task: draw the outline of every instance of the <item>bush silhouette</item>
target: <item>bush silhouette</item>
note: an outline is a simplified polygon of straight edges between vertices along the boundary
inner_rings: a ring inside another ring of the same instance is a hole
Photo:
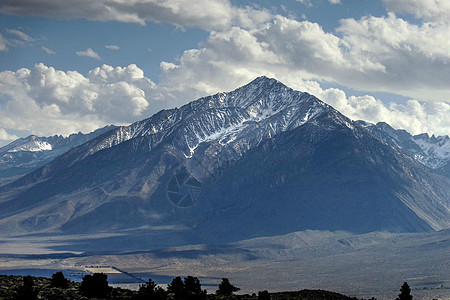
[[[107,298],[110,291],[110,287],[108,286],[107,275],[103,273],[95,273],[92,275],[85,275],[82,280],[80,287],[81,294],[89,298]]]
[[[69,284],[69,280],[68,280],[64,277],[63,273],[59,271],[60,272],[57,272],[52,275],[51,282],[52,287],[62,288],[64,289],[68,288]]]
[[[227,278],[222,278],[221,284],[220,282],[217,292],[216,290],[216,293],[217,295],[228,296],[232,295],[235,291],[236,292],[240,290],[240,288],[236,287],[230,283],[229,279]]]

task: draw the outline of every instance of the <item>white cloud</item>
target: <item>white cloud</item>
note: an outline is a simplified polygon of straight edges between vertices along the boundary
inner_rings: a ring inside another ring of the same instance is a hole
[[[119,46],[115,45],[107,45],[104,47],[110,50],[119,50],[120,48]]]
[[[96,52],[90,48],[89,48],[84,51],[78,51],[75,53],[79,56],[81,56],[93,58],[99,60],[101,59],[97,52]]]
[[[254,18],[260,18],[262,13],[261,10],[248,9],[239,9],[232,6],[229,0],[198,0],[194,1],[184,0],[168,0],[164,1],[156,0],[142,0],[138,1],[120,0],[113,1],[105,0],[89,1],[77,0],[42,1],[38,0],[4,0],[0,2],[0,13],[24,16],[39,16],[63,19],[76,19],[81,18],[98,21],[114,21],[132,23],[136,23],[144,25],[148,22],[167,23],[182,27],[197,27],[209,30],[216,30],[228,28],[237,21],[244,20],[248,21]]]
[[[364,90],[370,92],[386,92],[426,101],[450,101],[450,88],[448,81],[450,74],[450,24],[431,24],[413,25],[391,13],[385,17],[365,17],[358,20],[352,19],[342,20],[336,34],[326,32],[318,24],[306,21],[299,21],[280,16],[273,16],[272,20],[251,29],[236,27],[220,31],[213,31],[203,44],[203,48],[187,50],[176,64],[180,67],[173,69],[171,76],[178,73],[176,82],[190,82],[186,86],[192,90],[199,81],[193,78],[204,76],[197,70],[186,70],[198,67],[206,74],[216,72],[225,72],[232,67],[243,72],[252,73],[256,70],[263,72],[273,73],[275,69],[297,74],[305,79],[326,80],[358,90]],[[214,85],[202,84],[205,91]],[[204,80],[214,76],[210,74]]]
[[[449,109],[450,93],[448,82],[450,75],[450,28],[445,1],[383,0],[390,11],[411,13],[430,22],[417,25],[411,24],[391,13],[383,17],[367,17],[341,20],[340,26],[333,33],[325,31],[319,24],[271,14],[267,11],[248,7],[234,7],[228,0],[203,0],[192,2],[183,0],[99,1],[83,2],[79,0],[43,1],[31,0],[4,0],[0,5],[0,12],[21,15],[35,15],[62,18],[83,18],[91,20],[110,20],[135,23],[158,22],[170,23],[180,27],[187,26],[199,27],[210,31],[209,37],[196,49],[186,50],[176,61],[160,62],[162,74],[158,87],[151,83],[135,65],[123,68],[106,66],[92,70],[87,77],[75,72],[62,72],[58,84],[52,85],[41,66],[29,71],[34,74],[24,83],[21,76],[27,77],[23,70],[13,73],[19,87],[26,89],[22,98],[19,92],[6,94],[13,99],[23,99],[14,105],[23,104],[26,98],[42,114],[55,115],[55,120],[76,124],[75,115],[80,114],[87,124],[105,124],[106,120],[131,120],[143,115],[153,113],[163,107],[178,106],[205,95],[233,89],[261,75],[274,77],[297,89],[315,94],[353,119],[362,119],[372,122],[385,121],[398,128],[404,128],[414,133],[425,131],[438,134],[450,134]],[[343,91],[332,89],[323,90],[317,82],[324,80],[358,90],[386,92],[420,100],[411,100],[404,105],[386,104],[370,96],[358,97],[347,96]],[[97,53],[90,48],[77,54],[100,59]],[[117,109],[122,102],[128,103],[125,112]],[[339,4],[339,0],[328,0],[332,4]],[[306,6],[311,1],[301,0]],[[34,84],[27,83],[32,77]]]
[[[127,124],[146,117],[145,113],[149,105],[147,99],[155,84],[145,77],[142,70],[135,65],[114,68],[110,66],[104,65],[89,72],[87,77],[75,71],[58,71],[41,63],[30,69],[23,68],[15,72],[8,71],[0,72],[0,128],[20,130],[40,135],[67,134],[80,131],[88,132],[107,124]]]
[[[56,52],[46,47],[42,47],[40,48],[48,54],[51,55],[55,55],[56,53]]]
[[[402,105],[392,103],[386,104],[370,96],[348,96],[340,89],[323,89],[318,82],[303,80],[301,72],[294,72],[275,63],[272,67],[253,62],[240,68],[238,66],[243,62],[242,57],[248,50],[261,62],[271,59],[271,53],[252,44],[250,35],[246,39],[235,31],[235,39],[240,39],[240,45],[250,47],[237,53],[241,60],[212,61],[214,54],[204,49],[185,53],[181,59],[184,62],[180,65],[169,63],[162,64],[165,74],[158,86],[144,76],[143,71],[135,65],[124,67],[114,67],[106,65],[93,69],[86,76],[74,71],[63,72],[41,64],[36,65],[33,69],[21,69],[15,72],[5,71],[0,73],[0,89],[2,93],[0,97],[0,127],[6,131],[0,134],[0,140],[12,139],[16,137],[4,134],[10,128],[40,135],[65,134],[81,131],[88,132],[107,124],[127,124],[147,117],[163,108],[184,104],[200,96],[233,89],[263,74],[276,78],[295,89],[308,92],[328,103],[352,119],[361,119],[371,122],[385,121],[397,128],[403,128],[414,134],[425,132],[441,135],[450,134],[450,107],[449,103],[435,102],[423,103],[413,99]],[[182,84],[174,85],[181,76],[189,79]],[[210,64],[204,65],[205,54],[211,59]]]
[[[1,33],[0,36],[0,51],[6,51],[11,47],[22,47],[28,45],[36,40],[24,32],[23,32],[16,29],[6,29],[7,35],[6,39]]]
[[[418,18],[423,19],[430,22],[448,22],[450,19],[450,1],[446,0],[382,0],[388,9],[393,12],[402,13],[408,13],[414,15]]]
[[[296,1],[306,5],[310,7],[311,7],[313,6],[311,2],[311,0],[296,0]]]
[[[341,41],[341,49],[345,50],[353,57],[366,60],[383,67],[378,70],[360,70],[355,66],[351,66],[351,70],[342,74],[349,76],[344,80],[339,80],[338,76],[333,77],[336,82],[362,90],[391,92],[414,98],[431,101],[435,100],[450,101],[450,90],[447,82],[450,74],[450,24],[435,24],[425,23],[419,26],[410,24],[391,13],[386,17],[366,17],[359,20],[350,19],[342,20],[340,27],[336,30],[343,35]]]
[[[328,0],[329,3],[334,5],[339,4],[341,4],[341,0]]]
[[[8,49],[6,43],[6,41],[0,33],[0,51],[7,51]]]
[[[356,68],[365,72],[384,69],[381,65],[345,53],[341,48],[341,41],[337,36],[327,33],[317,24],[306,21],[300,22],[280,16],[276,16],[273,21],[253,30],[234,27],[229,30],[211,33],[203,48],[186,50],[176,64],[162,64],[163,76],[161,81],[173,97],[177,99],[177,91],[184,95],[186,91],[190,91],[190,95],[198,96],[231,88],[261,74],[271,75],[290,74],[302,78],[311,79],[316,78],[333,80],[333,75],[340,75],[344,72]]]
[[[9,33],[14,35],[18,37],[24,41],[28,42],[32,42],[35,40],[32,37],[21,31],[14,29],[7,29],[6,31]]]
[[[450,114],[450,104],[442,102],[420,102],[416,100],[410,100],[403,104],[399,104],[393,102],[386,104],[372,96],[347,96],[342,90],[336,89],[322,89],[318,84],[310,83],[308,86],[308,92],[315,95],[341,112],[353,120],[364,120],[368,122],[375,123],[382,121],[386,122],[395,128],[407,130],[410,134],[418,134],[426,132],[441,135],[450,135],[450,120],[448,117]]]
[[[264,75],[277,78],[294,88],[312,93],[332,105],[353,119],[362,119],[372,122],[385,121],[397,128],[404,128],[414,133],[426,132],[438,134],[450,134],[450,125],[447,120],[449,104],[442,102],[431,102],[427,103],[411,100],[405,105],[386,104],[372,97],[347,97],[343,91],[335,90],[322,90],[316,80],[325,80],[337,82],[345,86],[376,91],[384,91],[417,99],[450,100],[450,89],[447,85],[447,80],[450,76],[450,64],[446,63],[450,54],[446,50],[447,41],[439,35],[445,36],[449,34],[439,27],[415,26],[391,15],[386,18],[369,17],[358,20],[343,20],[340,29],[341,37],[326,32],[317,24],[306,21],[301,22],[278,16],[271,22],[252,30],[235,27],[219,32],[212,32],[202,48],[186,50],[177,62],[161,62],[162,77],[159,84],[152,94],[154,99],[169,100],[172,105],[179,105],[202,96],[233,89],[248,82],[257,76]],[[430,44],[420,44],[425,40],[430,40]]]
[[[19,137],[13,134],[9,134],[5,129],[0,127],[0,146],[7,143],[7,142],[15,140],[19,138]]]

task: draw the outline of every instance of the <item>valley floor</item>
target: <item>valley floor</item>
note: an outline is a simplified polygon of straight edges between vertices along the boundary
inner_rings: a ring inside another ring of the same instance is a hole
[[[274,292],[314,289],[329,290],[346,295],[359,298],[395,299],[403,282],[407,282],[411,286],[414,299],[450,299],[450,231],[419,234],[372,233],[361,235],[353,235],[345,232],[305,231],[281,236],[258,238],[225,245],[194,245],[161,249],[139,249],[132,246],[140,243],[129,243],[123,246],[130,249],[92,249],[88,252],[80,251],[80,245],[86,238],[48,236],[11,238],[0,238],[0,275],[28,275],[49,277],[60,269],[71,280],[80,281],[84,274],[100,271],[108,274],[110,284],[135,288],[150,278],[163,286],[177,276],[197,276],[209,293],[215,292],[222,277],[229,278],[232,283],[241,288],[242,293],[251,294],[263,290]],[[118,246],[122,236],[116,236]]]

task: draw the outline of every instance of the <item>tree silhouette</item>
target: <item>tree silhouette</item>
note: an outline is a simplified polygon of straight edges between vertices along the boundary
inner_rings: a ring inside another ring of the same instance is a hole
[[[406,283],[405,281],[400,290],[400,293],[396,299],[397,300],[412,300],[413,296],[409,293],[411,293],[411,290],[407,282]]]
[[[174,300],[181,300],[183,295],[184,288],[184,284],[180,276],[174,278],[167,288],[167,291],[173,295]]]
[[[178,276],[172,280],[172,282],[168,286],[167,290],[172,296],[174,300],[205,300],[207,292],[201,289],[201,285],[199,279],[196,277],[188,276],[184,278],[184,282],[180,279],[182,278]]]
[[[206,290],[202,290],[201,287],[200,280],[196,277],[189,276],[184,279],[184,287],[183,300],[202,300],[206,298],[206,294],[207,294]]]
[[[63,273],[59,271],[53,274],[51,280],[51,285],[54,287],[66,289],[69,285],[69,280],[68,280],[64,277]]]
[[[240,290],[240,288],[236,287],[230,283],[229,279],[227,278],[222,278],[221,284],[220,282],[217,292],[216,290],[216,293],[217,295],[228,296],[232,295],[235,291],[236,292]]]
[[[92,275],[85,275],[82,280],[80,287],[80,292],[85,296],[91,298],[107,298],[110,291],[110,287],[108,286],[107,275],[103,273],[95,273]]]
[[[156,284],[153,280],[149,279],[145,284],[141,285],[140,286],[137,295],[136,299],[139,300],[149,299],[154,300],[163,300],[167,299],[167,292]]]

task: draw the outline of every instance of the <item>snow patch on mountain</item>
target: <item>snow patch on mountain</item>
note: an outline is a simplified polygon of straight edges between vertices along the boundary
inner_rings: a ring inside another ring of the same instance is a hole
[[[442,166],[450,160],[450,138],[447,136],[443,136],[435,137],[434,134],[431,138],[426,134],[421,134],[413,137],[413,141],[421,148],[424,154],[417,154],[416,157],[417,159],[426,165],[434,169],[438,168]]]
[[[41,141],[34,139],[27,143],[23,144],[8,150],[7,152],[29,151],[31,152],[46,151],[51,151],[53,147],[52,146],[52,145],[45,141]]]

